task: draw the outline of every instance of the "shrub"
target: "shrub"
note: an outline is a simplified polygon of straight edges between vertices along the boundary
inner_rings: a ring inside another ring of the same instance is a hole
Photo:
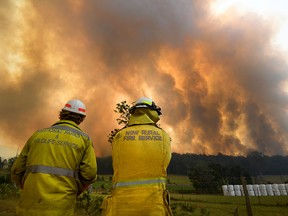
[[[20,195],[19,189],[13,184],[9,183],[4,183],[0,184],[0,198],[17,197]]]
[[[193,212],[194,214],[196,207],[197,209],[197,205],[196,204],[192,204],[188,202],[177,202],[179,203],[175,203],[171,204],[171,208],[174,216],[185,216],[194,215]]]
[[[98,195],[93,195],[87,191],[85,192],[77,198],[77,202],[76,205],[78,208],[82,208],[85,209],[86,214],[89,215],[94,216],[99,215],[101,214],[100,207],[102,203],[103,199],[103,197]]]

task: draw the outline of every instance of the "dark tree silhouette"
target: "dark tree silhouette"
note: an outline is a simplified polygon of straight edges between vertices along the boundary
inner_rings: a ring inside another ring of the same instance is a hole
[[[114,111],[115,112],[121,115],[116,120],[119,126],[120,125],[126,126],[129,120],[130,116],[129,110],[130,106],[128,105],[126,101],[122,101],[122,102],[116,104],[116,107]],[[120,129],[113,129],[108,136],[108,141],[111,145],[114,137]]]

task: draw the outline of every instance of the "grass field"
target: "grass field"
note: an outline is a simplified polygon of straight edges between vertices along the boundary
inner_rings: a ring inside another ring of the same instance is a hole
[[[215,216],[246,216],[247,212],[245,202],[245,197],[237,197],[218,195],[199,195],[190,193],[186,193],[193,189],[187,176],[169,176],[168,179],[169,179],[167,187],[169,189],[171,197],[171,206],[174,216],[187,216],[191,215],[196,216]],[[263,196],[259,197],[249,197],[253,214],[253,216],[288,216],[288,196]],[[111,186],[111,176],[101,176],[101,181],[97,181],[93,186],[94,190],[91,196],[104,196],[109,193]],[[15,209],[18,198],[8,197],[4,199],[0,199],[0,216],[14,216]],[[78,206],[75,215],[80,216],[88,215],[87,210]],[[99,213],[89,215],[100,215]]]
[[[171,207],[175,216],[195,215],[196,216],[230,216],[228,215],[246,216],[247,214],[244,197],[228,197],[213,195],[202,195],[180,194],[171,194]],[[260,197],[260,204],[258,198],[259,197],[250,197],[251,204],[252,208],[253,216],[288,216],[288,196],[276,196],[274,197]],[[13,198],[7,199],[0,199],[0,216],[14,216],[17,199]],[[88,215],[84,208],[77,208],[75,215],[80,216]],[[101,215],[96,213],[91,215]]]
[[[172,204],[179,202],[184,203],[188,203],[195,206],[195,211],[193,215],[201,215],[201,210],[204,209],[212,215],[222,216],[229,215],[247,215],[246,205],[244,197],[230,197],[219,195],[201,195],[179,194],[171,194]],[[249,197],[251,204],[252,211],[254,216],[288,216],[288,196],[279,196],[269,197],[265,197],[259,197],[260,199],[259,201],[258,197]]]

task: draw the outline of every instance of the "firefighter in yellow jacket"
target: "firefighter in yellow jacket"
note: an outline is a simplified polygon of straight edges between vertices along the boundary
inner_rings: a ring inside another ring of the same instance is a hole
[[[16,209],[16,215],[39,216],[67,216],[74,215],[74,208],[76,200],[76,196],[81,194],[91,183],[95,181],[97,169],[96,160],[92,140],[77,126],[85,119],[86,113],[86,107],[80,100],[75,99],[67,102],[64,107],[60,112],[59,117],[60,120],[50,127],[36,131],[29,139],[14,164],[11,171],[11,179],[15,182],[23,189],[21,197]]]
[[[156,125],[160,118],[161,110],[151,99],[143,97],[137,101],[135,105],[131,107],[130,112],[131,116],[127,125],[115,135],[112,146],[112,154],[114,175],[113,176],[113,189],[110,196],[106,197],[101,205],[102,215],[109,216],[131,216],[168,216],[172,214],[169,204],[169,195],[166,189],[167,168],[170,162],[171,157],[170,138],[167,133]]]

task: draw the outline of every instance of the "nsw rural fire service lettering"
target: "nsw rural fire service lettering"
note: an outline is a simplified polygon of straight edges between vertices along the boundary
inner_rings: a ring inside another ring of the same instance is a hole
[[[65,131],[64,135],[65,134],[68,134],[76,137],[80,137],[80,135],[76,133],[69,131]]]
[[[47,129],[43,129],[38,132],[52,132],[62,134],[62,130],[53,128],[45,128]]]
[[[159,131],[147,130],[140,130],[142,131],[136,130],[132,130],[134,131],[126,131],[125,136],[124,135],[123,140],[127,141],[136,140],[148,140],[146,141],[160,140],[161,142],[162,138],[161,135],[157,132]]]
[[[43,138],[39,138],[34,141],[37,143],[46,144],[59,145],[64,147],[68,147],[76,149],[80,148],[77,146],[79,145],[77,145],[74,143],[69,142],[60,140],[50,139]]]

